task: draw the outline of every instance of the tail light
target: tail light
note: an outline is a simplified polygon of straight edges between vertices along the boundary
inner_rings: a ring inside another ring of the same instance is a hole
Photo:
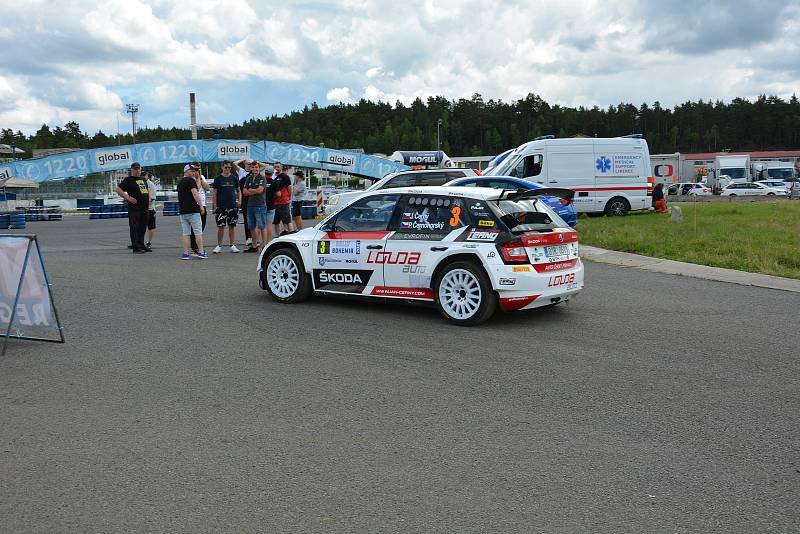
[[[654,182],[654,177],[648,177],[647,182],[647,191],[646,195],[649,196],[653,196]]]
[[[509,264],[530,263],[528,258],[527,251],[521,240],[516,240],[498,245],[497,248],[500,253],[504,263]]]

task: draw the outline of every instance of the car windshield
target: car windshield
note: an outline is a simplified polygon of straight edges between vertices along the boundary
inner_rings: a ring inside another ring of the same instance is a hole
[[[729,178],[734,180],[739,179],[744,179],[746,175],[745,174],[745,168],[721,168],[719,174],[722,175],[727,175]]]
[[[502,222],[514,233],[522,233],[532,231],[545,231],[557,228],[569,228],[569,225],[539,198],[514,200],[503,199],[495,201],[500,213]]]
[[[482,174],[485,176],[499,176],[510,175],[510,171],[514,168],[519,160],[519,156],[515,157],[510,155],[501,162],[496,165],[490,169],[485,170]]]

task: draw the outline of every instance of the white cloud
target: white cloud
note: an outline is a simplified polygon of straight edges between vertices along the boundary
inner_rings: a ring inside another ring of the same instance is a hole
[[[350,89],[347,87],[340,87],[332,89],[326,93],[326,98],[328,101],[337,102],[335,103],[341,102],[348,103],[353,102],[353,100],[350,93]]]
[[[0,63],[0,127],[28,130],[48,121],[79,120],[85,129],[107,128],[124,102],[140,102],[143,122],[185,125],[186,93],[198,91],[200,109],[211,115],[200,120],[236,123],[251,117],[290,112],[314,101],[351,102],[364,98],[392,103],[441,95],[454,99],[481,93],[485,99],[513,100],[535,92],[551,103],[587,106],[660,101],[666,106],[692,99],[727,99],[773,92],[785,97],[800,87],[800,0],[736,2],[736,12],[753,23],[746,39],[717,33],[705,39],[708,28],[742,27],[730,4],[717,0],[699,0],[692,8],[699,15],[690,19],[678,0],[644,1],[624,0],[610,4],[594,0],[542,3],[525,0],[412,0],[401,4],[375,0],[341,0],[337,2],[257,2],[253,0],[36,0],[26,3],[0,3],[0,50],[15,50]]]

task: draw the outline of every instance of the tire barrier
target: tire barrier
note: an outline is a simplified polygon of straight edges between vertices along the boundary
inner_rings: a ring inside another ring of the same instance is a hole
[[[23,214],[27,222],[38,221],[60,221],[64,218],[60,207],[56,206],[52,206],[50,207],[18,207],[16,212]]]
[[[107,205],[95,205],[89,206],[90,212],[90,219],[127,218],[127,207],[123,204],[109,204]]]
[[[21,229],[26,228],[26,216],[24,212],[6,212],[4,213],[0,213],[0,229]]]
[[[170,201],[166,201],[163,205],[163,213],[162,211],[163,216],[179,216],[179,202]]]

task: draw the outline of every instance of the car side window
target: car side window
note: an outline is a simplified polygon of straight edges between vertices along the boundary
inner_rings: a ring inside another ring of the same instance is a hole
[[[387,231],[400,195],[380,195],[367,197],[357,201],[343,210],[336,218],[334,225],[336,231]]]
[[[443,184],[452,179],[443,173],[419,173],[414,176],[413,186],[438,186]]]
[[[416,185],[414,179],[414,174],[402,174],[393,178],[388,182],[384,185],[383,189],[405,187]]]
[[[478,187],[483,185],[478,182],[479,181],[473,180],[472,181],[468,181],[464,182],[458,184],[459,187]]]
[[[470,225],[470,216],[462,198],[442,197],[426,195],[410,195],[402,202],[396,229],[401,233],[417,233],[422,232],[447,233],[454,229],[465,226]]]

